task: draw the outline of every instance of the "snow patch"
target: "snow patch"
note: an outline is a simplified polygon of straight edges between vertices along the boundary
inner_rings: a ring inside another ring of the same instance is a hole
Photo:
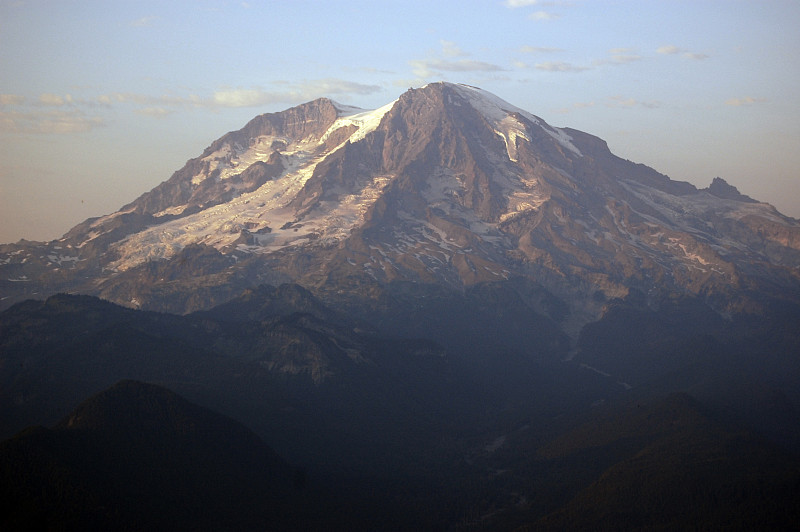
[[[513,162],[517,162],[517,139],[520,138],[530,142],[530,138],[527,134],[525,125],[520,122],[513,115],[508,115],[499,122],[500,129],[494,130],[504,141],[509,159]]]
[[[288,146],[292,140],[285,137],[264,135],[249,139],[247,147],[237,144],[225,143],[221,148],[201,159],[209,165],[200,173],[192,177],[191,181],[192,185],[198,185],[204,181],[213,173],[218,171],[217,179],[224,180],[241,173],[256,162],[266,162],[275,150],[273,146],[276,141]]]
[[[356,142],[365,138],[367,134],[375,130],[378,126],[383,117],[394,105],[397,100],[374,110],[364,110],[352,107],[341,106],[339,103],[334,106],[342,113],[326,132],[321,137],[320,142],[325,142],[332,133],[343,127],[352,125],[358,128],[348,139],[351,143]]]
[[[605,377],[611,377],[611,374],[583,363],[582,362],[579,366],[584,369],[586,369],[596,373]]]
[[[237,250],[249,253],[268,253],[292,246],[300,246],[313,242],[331,244],[348,237],[352,228],[362,222],[370,206],[376,201],[384,187],[394,178],[388,174],[374,177],[357,192],[340,195],[337,201],[320,203],[310,212],[300,217],[289,205],[302,189],[320,162],[332,152],[318,153],[319,141],[307,139],[301,142],[288,145],[282,153],[289,169],[280,178],[266,182],[256,190],[242,195],[229,202],[211,207],[200,212],[148,228],[113,245],[121,259],[109,265],[112,270],[123,271],[148,260],[169,258],[189,244],[200,243],[221,249],[235,245]],[[260,141],[248,152],[239,155],[239,161],[250,163],[267,152],[261,146],[272,145],[269,137],[260,137]],[[378,112],[354,115],[367,127],[379,123]],[[246,243],[239,241],[245,233],[248,239]]]
[[[582,157],[582,153],[572,142],[572,138],[561,129],[552,127],[538,117],[503,100],[495,95],[478,88],[466,85],[452,85],[466,98],[473,107],[495,126],[495,130],[505,139],[508,147],[510,138],[506,130],[508,126],[503,127],[503,122],[513,113],[517,113],[542,129],[562,146],[577,155]],[[509,157],[514,160],[510,152]]]
[[[59,266],[66,262],[78,263],[79,259],[77,256],[68,256],[60,254],[51,254],[47,256],[48,260],[52,263],[58,264]]]

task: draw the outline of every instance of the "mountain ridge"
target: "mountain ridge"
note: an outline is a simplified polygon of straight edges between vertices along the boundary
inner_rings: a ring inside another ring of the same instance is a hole
[[[796,299],[800,290],[800,222],[746,196],[717,177],[706,190],[672,180],[654,169],[616,157],[601,138],[573,129],[552,127],[536,116],[476,87],[436,82],[405,94],[374,112],[348,107],[323,98],[284,111],[258,116],[241,129],[224,135],[162,184],[112,214],[81,223],[55,242],[36,244],[12,244],[0,246],[0,286],[5,293],[4,306],[29,296],[67,290],[94,294],[128,306],[183,313],[209,308],[257,285],[296,282],[320,294],[338,294],[349,280],[370,278],[382,285],[397,281],[440,284],[458,292],[471,285],[520,277],[534,280],[572,309],[560,325],[574,337],[582,326],[601,317],[607,300],[628,297],[633,290],[646,294],[652,305],[679,294],[701,295],[720,313],[729,314],[759,307],[757,294]],[[181,275],[181,268],[201,258],[206,266]]]
[[[294,529],[297,525],[297,473],[255,434],[234,420],[190,402],[160,386],[125,379],[83,401],[70,415],[50,429],[32,427],[0,443],[0,490],[3,494],[3,528],[11,530],[42,528],[55,530],[80,529],[178,529],[259,528]]]

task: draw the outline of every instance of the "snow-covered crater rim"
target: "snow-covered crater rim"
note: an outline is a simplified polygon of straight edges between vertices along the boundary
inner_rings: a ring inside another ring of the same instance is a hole
[[[537,125],[562,146],[578,156],[583,156],[579,149],[572,143],[573,138],[562,129],[553,127],[538,117],[518,107],[513,105],[493,94],[482,89],[468,85],[454,84],[453,87],[479,112],[488,120],[498,126],[512,114],[517,113],[533,124]],[[501,126],[496,129],[503,129]]]

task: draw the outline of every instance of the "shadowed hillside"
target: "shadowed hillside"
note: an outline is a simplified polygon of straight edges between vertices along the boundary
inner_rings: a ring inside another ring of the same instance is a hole
[[[295,522],[297,507],[293,500],[299,476],[252,432],[230,419],[188,402],[164,388],[133,381],[123,381],[83,402],[75,411],[52,429],[37,427],[28,429],[0,445],[0,477],[3,506],[2,529],[7,530],[23,529],[60,530],[232,529],[291,528]]]

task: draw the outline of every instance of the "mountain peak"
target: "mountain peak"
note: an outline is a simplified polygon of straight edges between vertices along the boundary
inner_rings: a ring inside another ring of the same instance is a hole
[[[747,196],[740,193],[737,188],[729,184],[723,179],[719,177],[715,177],[709,187],[704,190],[716,197],[738,201],[752,203],[757,203],[757,201]]]
[[[206,308],[256,284],[294,282],[315,290],[340,290],[344,279],[366,279],[379,284],[406,281],[439,284],[459,290],[474,284],[516,278],[545,280],[549,291],[595,318],[608,298],[626,297],[632,290],[660,297],[670,294],[730,292],[745,282],[775,286],[798,282],[795,266],[800,260],[800,226],[765,204],[756,203],[719,178],[702,192],[689,183],[674,181],[654,169],[615,157],[601,139],[576,130],[553,127],[539,117],[477,87],[439,81],[407,92],[378,109],[364,110],[322,98],[279,112],[257,116],[241,129],[222,136],[163,183],[115,213],[79,224],[60,241],[16,248],[0,257],[0,265],[12,293],[20,295],[41,279],[53,291],[84,290],[126,305],[160,308],[152,299],[204,287],[202,294],[180,295],[187,312]]]
[[[36,529],[49,528],[112,530],[176,529],[182,527],[220,529],[297,529],[287,508],[293,494],[292,485],[298,476],[291,467],[252,431],[234,420],[190,402],[163,387],[127,380],[87,399],[63,422],[50,430],[42,428],[24,431],[1,445],[0,460],[5,472],[14,463],[14,475],[0,475],[4,493],[13,495],[5,498],[4,528],[18,529],[24,519],[34,515],[28,526]],[[9,521],[7,515],[15,515],[16,519]]]

